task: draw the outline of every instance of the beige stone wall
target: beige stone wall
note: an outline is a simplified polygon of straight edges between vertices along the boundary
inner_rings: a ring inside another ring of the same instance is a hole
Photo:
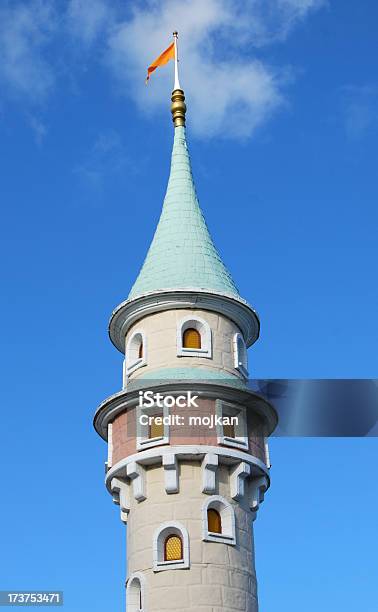
[[[232,375],[238,374],[234,367],[234,361],[232,345],[232,341],[234,334],[241,331],[237,325],[223,315],[198,309],[178,309],[157,313],[144,317],[131,327],[125,339],[125,346],[127,346],[128,340],[136,330],[141,330],[146,334],[147,342],[147,365],[140,368],[130,375],[130,380],[153,370],[162,368],[181,367],[204,367],[228,373]],[[212,358],[198,357],[177,357],[177,328],[181,320],[190,315],[204,319],[209,325],[212,331]]]
[[[142,572],[146,579],[148,612],[163,612],[175,610],[186,612],[197,610],[204,612],[257,612],[256,587],[253,540],[252,516],[246,502],[235,503],[229,496],[229,475],[227,466],[221,466],[218,471],[217,494],[227,499],[235,507],[236,523],[236,546],[202,541],[202,505],[209,497],[201,492],[201,469],[198,462],[180,462],[180,492],[171,496],[165,492],[163,471],[161,467],[150,467],[146,473],[146,487],[147,499],[139,503],[132,497],[127,529],[127,543],[128,575],[137,572]],[[153,569],[153,536],[156,529],[163,523],[169,521],[177,521],[183,524],[189,532],[190,568],[169,570],[155,573]]]

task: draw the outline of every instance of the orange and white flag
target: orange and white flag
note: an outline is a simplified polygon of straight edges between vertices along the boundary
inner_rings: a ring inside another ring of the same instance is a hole
[[[171,59],[175,59],[175,44],[174,42],[154,60],[148,68],[147,74],[146,83],[147,84],[151,74],[160,66],[167,64]]]

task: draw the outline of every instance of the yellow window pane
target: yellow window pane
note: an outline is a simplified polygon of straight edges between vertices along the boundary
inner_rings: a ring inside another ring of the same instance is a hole
[[[183,556],[182,553],[182,542],[180,536],[172,535],[167,538],[165,542],[165,560],[168,561],[181,560]]]
[[[156,422],[156,418],[157,416],[160,420],[163,416],[162,414],[155,416],[150,425],[149,438],[159,438],[164,436],[164,424],[161,422]]]
[[[201,347],[201,338],[200,334],[197,330],[192,328],[189,328],[184,331],[183,338],[183,347],[186,348],[200,349]]]
[[[224,424],[223,427],[223,435],[226,437],[231,438],[235,438],[235,425],[233,424]]]
[[[218,511],[212,508],[211,508],[207,510],[208,526],[208,530],[209,532],[218,533],[222,533],[221,521],[221,517]]]

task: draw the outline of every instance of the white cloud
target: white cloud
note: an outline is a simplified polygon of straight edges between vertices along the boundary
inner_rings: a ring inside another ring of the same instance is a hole
[[[148,63],[169,43],[173,29],[180,31],[181,78],[188,100],[190,123],[194,132],[203,137],[218,135],[241,138],[248,137],[286,101],[285,86],[291,78],[290,66],[270,66],[261,56],[261,49],[267,45],[280,42],[312,11],[320,7],[327,0],[147,0],[128,3],[105,0],[70,0],[64,4],[55,0],[3,0],[0,10],[0,73],[1,93],[15,95],[32,102],[41,101],[51,92],[57,80],[56,64],[64,74],[74,75],[79,65],[77,60],[97,62],[100,57],[111,70],[121,90],[136,102],[142,111],[150,113],[169,104],[168,93],[172,86],[172,63],[153,75],[148,88],[143,84]],[[66,51],[72,50],[72,41],[77,52],[73,54]],[[60,50],[57,56],[51,42]],[[92,52],[96,43],[96,54]]]
[[[236,41],[239,40],[242,45],[249,43],[256,47],[260,47],[274,43],[284,41],[294,28],[304,20],[309,13],[327,4],[328,0],[222,0],[223,3],[227,3],[234,17],[233,22],[235,30],[238,35]]]
[[[4,2],[0,8],[0,81],[2,85],[11,95],[26,97],[34,101],[38,101],[46,97],[53,86],[55,78],[53,70],[44,56],[45,48],[50,42],[56,27],[56,17],[52,5],[40,0],[34,0],[28,3],[22,3]]]
[[[287,36],[292,27],[306,15],[308,11],[321,5],[323,0],[254,0],[248,3],[234,0],[166,0],[159,2],[149,0],[142,9],[135,10],[131,18],[116,26],[109,39],[108,61],[123,90],[135,100],[141,109],[150,112],[157,107],[168,104],[167,93],[172,86],[172,66],[166,66],[153,75],[147,89],[144,84],[146,67],[170,40],[172,30],[177,29],[180,33],[181,80],[186,92],[190,106],[190,123],[194,131],[201,136],[222,135],[236,137],[249,137],[259,125],[285,102],[284,87],[290,73],[287,67],[273,67],[251,56],[251,49],[274,42]]]
[[[82,40],[86,45],[90,45],[98,36],[103,30],[112,21],[112,9],[108,2],[104,0],[70,0],[67,11],[67,24],[70,31],[75,37]]]
[[[344,124],[347,136],[351,140],[360,140],[370,133],[377,130],[378,126],[378,87],[371,85],[354,86],[350,85],[343,88],[342,95],[342,103]]]
[[[118,134],[112,130],[105,130],[99,134],[90,150],[80,164],[75,167],[74,172],[83,182],[86,186],[91,188],[95,191],[101,192],[104,186],[105,180],[110,177],[114,177],[122,172],[126,167],[130,167],[131,163],[125,148]]]
[[[38,117],[31,113],[27,113],[26,117],[29,124],[34,133],[35,143],[40,146],[43,142],[47,134],[47,127]]]

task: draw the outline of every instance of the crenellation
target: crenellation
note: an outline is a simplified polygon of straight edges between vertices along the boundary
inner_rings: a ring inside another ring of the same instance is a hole
[[[243,498],[245,491],[245,482],[246,478],[250,476],[251,470],[249,463],[242,461],[231,469],[230,476],[230,494],[233,499],[237,501]]]
[[[135,499],[139,502],[146,500],[147,491],[146,493],[145,473],[145,468],[136,462],[132,462],[127,465],[127,476],[131,479],[132,483],[133,493]]]
[[[174,453],[162,453],[160,465],[145,467],[137,461],[130,461],[126,467],[127,479],[123,481],[123,510],[128,511],[131,503],[130,499],[135,499],[138,505],[143,507],[143,502],[149,497],[153,500],[158,500],[161,507],[161,513],[167,512],[164,507],[171,502],[171,495],[177,495],[182,491],[184,495],[190,492],[191,496],[196,498],[196,503],[212,495],[220,495],[232,500],[231,504],[238,510],[242,511],[257,510],[259,505],[263,501],[265,492],[268,487],[268,480],[266,476],[251,476],[251,466],[246,461],[239,461],[230,466],[219,463],[219,455],[208,453],[204,456],[201,464],[196,461],[191,462],[179,460],[179,456]],[[196,508],[186,502],[174,501],[175,513],[180,514],[183,508],[188,518],[192,518]],[[120,480],[114,477],[110,481],[110,489],[114,492],[115,502],[119,504]],[[167,475],[173,475],[167,486]],[[245,528],[243,523],[239,529]]]
[[[162,459],[163,466],[164,470],[165,490],[167,494],[173,494],[179,492],[179,473],[178,462],[176,457],[174,453],[170,454],[165,454]]]
[[[217,488],[217,475],[219,462],[218,455],[209,453],[205,455],[205,456],[202,462],[202,492],[208,494],[212,494],[216,492]]]

